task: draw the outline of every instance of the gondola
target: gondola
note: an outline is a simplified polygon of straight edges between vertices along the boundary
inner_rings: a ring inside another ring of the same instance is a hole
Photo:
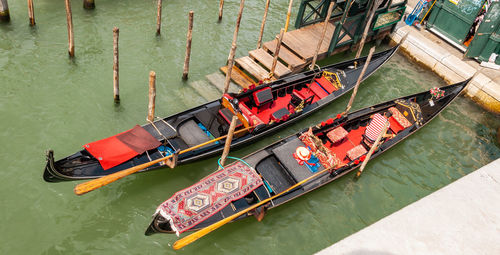
[[[327,66],[297,74],[275,81],[246,89],[237,94],[224,94],[222,98],[165,118],[158,119],[142,126],[137,125],[132,129],[108,138],[84,145],[84,149],[74,154],[56,161],[52,150],[47,151],[47,160],[43,176],[46,182],[55,182],[97,178],[161,158],[226,135],[233,115],[238,116],[237,130],[245,128],[249,131],[234,136],[231,147],[237,147],[258,139],[309,115],[351,90],[354,86],[359,76],[366,57],[361,58]],[[176,161],[177,165],[186,163],[220,153],[225,145],[222,140],[179,155]],[[398,49],[399,45],[387,50],[373,55],[363,79],[367,78],[385,63]],[[159,168],[164,165],[159,163],[142,170],[147,171]]]
[[[264,210],[269,210],[327,184],[356,169],[365,161],[369,150],[373,147],[372,159],[377,157],[427,124],[452,102],[464,89],[469,80],[463,82],[400,98],[362,109],[343,116],[339,114],[314,126],[276,142],[228,165],[189,187],[176,193],[169,199],[159,206],[145,234],[150,235],[156,233],[181,233],[185,231],[199,230],[229,217],[236,217],[232,221],[239,220],[254,215],[258,215]],[[374,143],[381,134],[385,134],[380,143]],[[253,204],[256,209],[250,210]],[[387,130],[386,134],[381,130]]]

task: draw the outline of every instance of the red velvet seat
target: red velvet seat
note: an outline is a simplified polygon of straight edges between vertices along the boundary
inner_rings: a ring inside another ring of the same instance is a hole
[[[324,77],[322,75],[321,77],[314,80],[330,94],[334,91],[338,90]]]
[[[329,95],[318,83],[314,82],[308,85],[310,90],[314,92],[314,94],[318,96],[321,99]]]

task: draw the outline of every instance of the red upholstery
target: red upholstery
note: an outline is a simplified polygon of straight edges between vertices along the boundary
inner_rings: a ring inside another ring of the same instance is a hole
[[[239,108],[242,114],[243,115],[248,119],[249,123],[249,124],[254,126],[256,125],[265,124],[260,118],[251,112],[247,106],[243,103],[241,102],[237,105],[239,105]]]
[[[404,129],[397,121],[394,117],[391,116],[389,119],[390,124],[390,128],[393,133],[396,134],[402,130]]]
[[[310,97],[311,96],[316,96],[313,91],[310,90],[306,88],[304,88],[295,92],[298,92],[295,94],[299,95],[299,97],[303,100],[304,100]]]
[[[411,124],[401,113],[398,109],[394,107],[390,107],[388,110],[392,113],[392,117],[394,117],[394,118],[399,124],[401,126],[404,128],[407,128],[411,126]]]
[[[387,118],[378,113],[377,113],[375,114],[374,114],[370,123],[367,127],[364,135],[372,141],[375,141],[382,131],[387,120]]]
[[[314,82],[309,85],[308,85],[310,90],[314,92],[314,94],[318,96],[321,99],[327,96],[328,96],[328,94],[318,83]]]
[[[315,79],[315,81],[321,85],[330,95],[332,92],[337,90],[325,77],[321,76],[320,78]]]
[[[332,143],[336,143],[340,141],[345,138],[348,134],[348,133],[343,127],[339,126],[334,129],[328,132],[327,135],[327,136]]]
[[[367,153],[366,149],[361,145],[357,145],[357,146],[353,148],[348,151],[347,152],[347,157],[351,160],[353,160],[361,156],[366,153]]]

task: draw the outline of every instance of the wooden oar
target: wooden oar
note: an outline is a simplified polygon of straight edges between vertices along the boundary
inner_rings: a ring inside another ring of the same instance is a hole
[[[371,156],[377,147],[380,142],[382,138],[386,133],[389,127],[389,121],[386,121],[385,125],[382,131],[379,135],[366,156],[366,157],[357,173],[356,174],[356,178],[359,178],[365,167]]]
[[[352,106],[352,104],[357,93],[359,85],[361,82],[368,66],[371,60],[373,54],[375,50],[375,47],[372,47],[370,50],[364,65],[353,90],[353,92],[350,99],[345,111],[342,113],[341,114],[342,116],[346,116],[351,108]]]
[[[233,220],[242,215],[260,206],[266,204],[266,203],[283,195],[290,191],[328,171],[332,170],[334,168],[328,168],[318,172],[311,176],[301,181],[281,192],[269,198],[265,199],[260,202],[232,215],[217,222],[209,226],[199,230],[187,236],[180,239],[173,244],[173,249],[178,250],[204,236],[208,234],[218,228]]]
[[[130,168],[108,175],[83,183],[77,185],[74,189],[74,193],[77,195],[82,195],[89,192],[106,185],[111,183],[124,177],[137,172],[148,167],[158,163],[169,159],[174,156],[173,154],[168,156],[161,158],[139,165]],[[178,155],[194,150],[209,144],[223,139],[227,137],[227,135],[208,141],[203,143],[189,148],[184,150],[180,151]],[[255,126],[250,126],[248,127],[237,131],[233,134],[237,134],[253,128]]]

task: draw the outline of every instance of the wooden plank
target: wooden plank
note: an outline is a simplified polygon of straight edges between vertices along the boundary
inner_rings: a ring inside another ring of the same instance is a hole
[[[254,59],[265,66],[268,70],[270,70],[272,65],[273,60],[273,56],[268,53],[264,49],[260,48],[259,49],[253,50],[249,52],[250,57]],[[275,69],[274,76],[278,78],[291,73],[291,70],[289,69],[280,62],[278,61]]]
[[[288,68],[293,72],[297,71],[297,69],[302,69],[303,66],[305,66],[306,62],[298,56],[289,50],[283,45],[280,47],[279,58],[281,59],[288,64]],[[277,40],[278,39],[274,39],[274,40],[267,42],[263,44],[263,49],[264,49],[274,54],[276,48]]]
[[[231,80],[232,80],[237,84],[243,88],[247,88],[253,84],[256,84],[257,82],[253,80],[253,79],[249,77],[242,71],[239,68],[235,66],[233,66],[231,74]],[[225,74],[227,73],[227,66],[224,66],[219,69]]]
[[[283,41],[286,45],[305,60],[310,61],[313,57],[315,52],[316,46],[319,42],[323,27],[323,23],[317,23],[285,34]],[[329,44],[335,30],[335,26],[330,21],[328,24],[326,33],[319,52],[319,55],[324,55],[328,50]]]
[[[257,63],[247,56],[245,56],[235,60],[236,62],[242,69],[250,74],[260,81],[266,79],[268,76],[268,71],[267,71]]]

